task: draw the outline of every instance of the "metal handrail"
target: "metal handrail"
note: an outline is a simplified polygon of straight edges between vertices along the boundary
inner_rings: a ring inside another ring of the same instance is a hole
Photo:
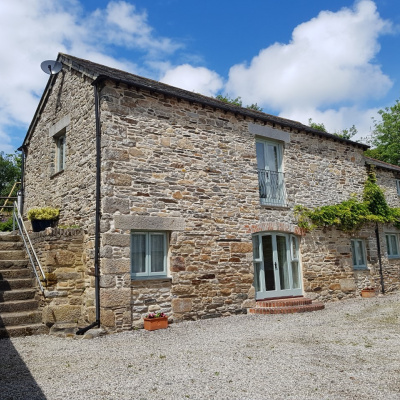
[[[282,206],[286,206],[286,194],[284,174],[280,172],[263,169],[258,169],[259,193],[260,191],[261,204],[269,205]]]
[[[24,243],[24,245],[31,263],[32,267],[40,288],[43,294],[45,290],[42,284],[42,280],[46,282],[46,278],[43,269],[35,251],[31,241],[29,235],[23,222],[17,202],[14,202],[13,215],[13,224],[17,223],[18,228]],[[39,274],[41,277],[40,279]]]

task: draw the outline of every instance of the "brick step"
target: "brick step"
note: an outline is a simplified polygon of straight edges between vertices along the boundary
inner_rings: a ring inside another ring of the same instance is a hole
[[[29,263],[28,264],[28,259],[22,259],[20,260],[0,260],[0,270],[9,269],[13,269],[27,267]]]
[[[20,236],[19,235],[11,234],[0,234],[0,242],[21,242],[22,240]]]
[[[26,254],[25,251],[21,250],[0,250],[0,260],[23,260],[26,258]]]
[[[40,323],[42,317],[41,312],[37,311],[23,311],[19,312],[5,312],[1,314],[0,321],[0,328],[3,328],[9,326],[28,325]]]
[[[289,314],[294,313],[309,312],[321,310],[325,308],[325,305],[322,303],[313,303],[311,304],[295,306],[271,307],[263,307],[265,308],[259,307],[251,308],[247,311],[251,314]]]
[[[0,280],[18,279],[27,278],[31,278],[33,273],[31,268],[18,268],[20,269],[13,268],[9,268],[11,269],[1,270],[0,268]]]
[[[23,325],[15,326],[9,326],[5,328],[0,328],[0,338],[16,337],[21,336],[37,335],[42,334],[46,334],[49,332],[49,328],[45,325],[40,323],[38,324]]]
[[[27,288],[25,289],[17,289],[5,291],[0,291],[0,304],[3,302],[13,301],[20,300],[26,300],[35,299],[36,289],[32,288]]]
[[[256,308],[283,307],[296,306],[307,305],[312,303],[312,300],[308,298],[302,297],[295,297],[291,298],[274,299],[264,300],[260,300],[256,302]]]
[[[26,288],[30,288],[35,287],[35,280],[32,278],[29,279],[28,278],[24,279],[18,279],[0,280],[0,291],[6,291],[10,290]]]
[[[37,310],[38,306],[38,301],[37,301],[33,299],[28,299],[30,300],[17,300],[4,302],[0,302],[0,313],[10,312],[14,312],[27,311]]]
[[[17,242],[1,241],[0,244],[0,251],[15,250],[23,250],[23,244],[21,241]]]

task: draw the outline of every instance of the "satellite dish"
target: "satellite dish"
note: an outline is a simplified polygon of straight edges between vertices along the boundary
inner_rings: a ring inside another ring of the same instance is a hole
[[[62,65],[60,62],[51,60],[46,60],[41,63],[41,68],[46,74],[53,75],[57,74],[62,69]]]

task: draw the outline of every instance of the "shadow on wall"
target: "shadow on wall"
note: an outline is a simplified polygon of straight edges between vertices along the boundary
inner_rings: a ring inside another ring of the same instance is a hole
[[[41,389],[35,380],[13,344],[11,339],[9,337],[0,313],[0,399],[5,400],[25,399],[34,400],[47,400]],[[0,304],[4,302],[3,287],[0,291]]]

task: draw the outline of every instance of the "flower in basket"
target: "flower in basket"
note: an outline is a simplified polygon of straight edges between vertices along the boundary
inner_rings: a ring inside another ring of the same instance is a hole
[[[163,312],[159,312],[155,313],[156,312],[151,312],[144,317],[146,318],[152,319],[157,318],[161,318],[166,316]]]

